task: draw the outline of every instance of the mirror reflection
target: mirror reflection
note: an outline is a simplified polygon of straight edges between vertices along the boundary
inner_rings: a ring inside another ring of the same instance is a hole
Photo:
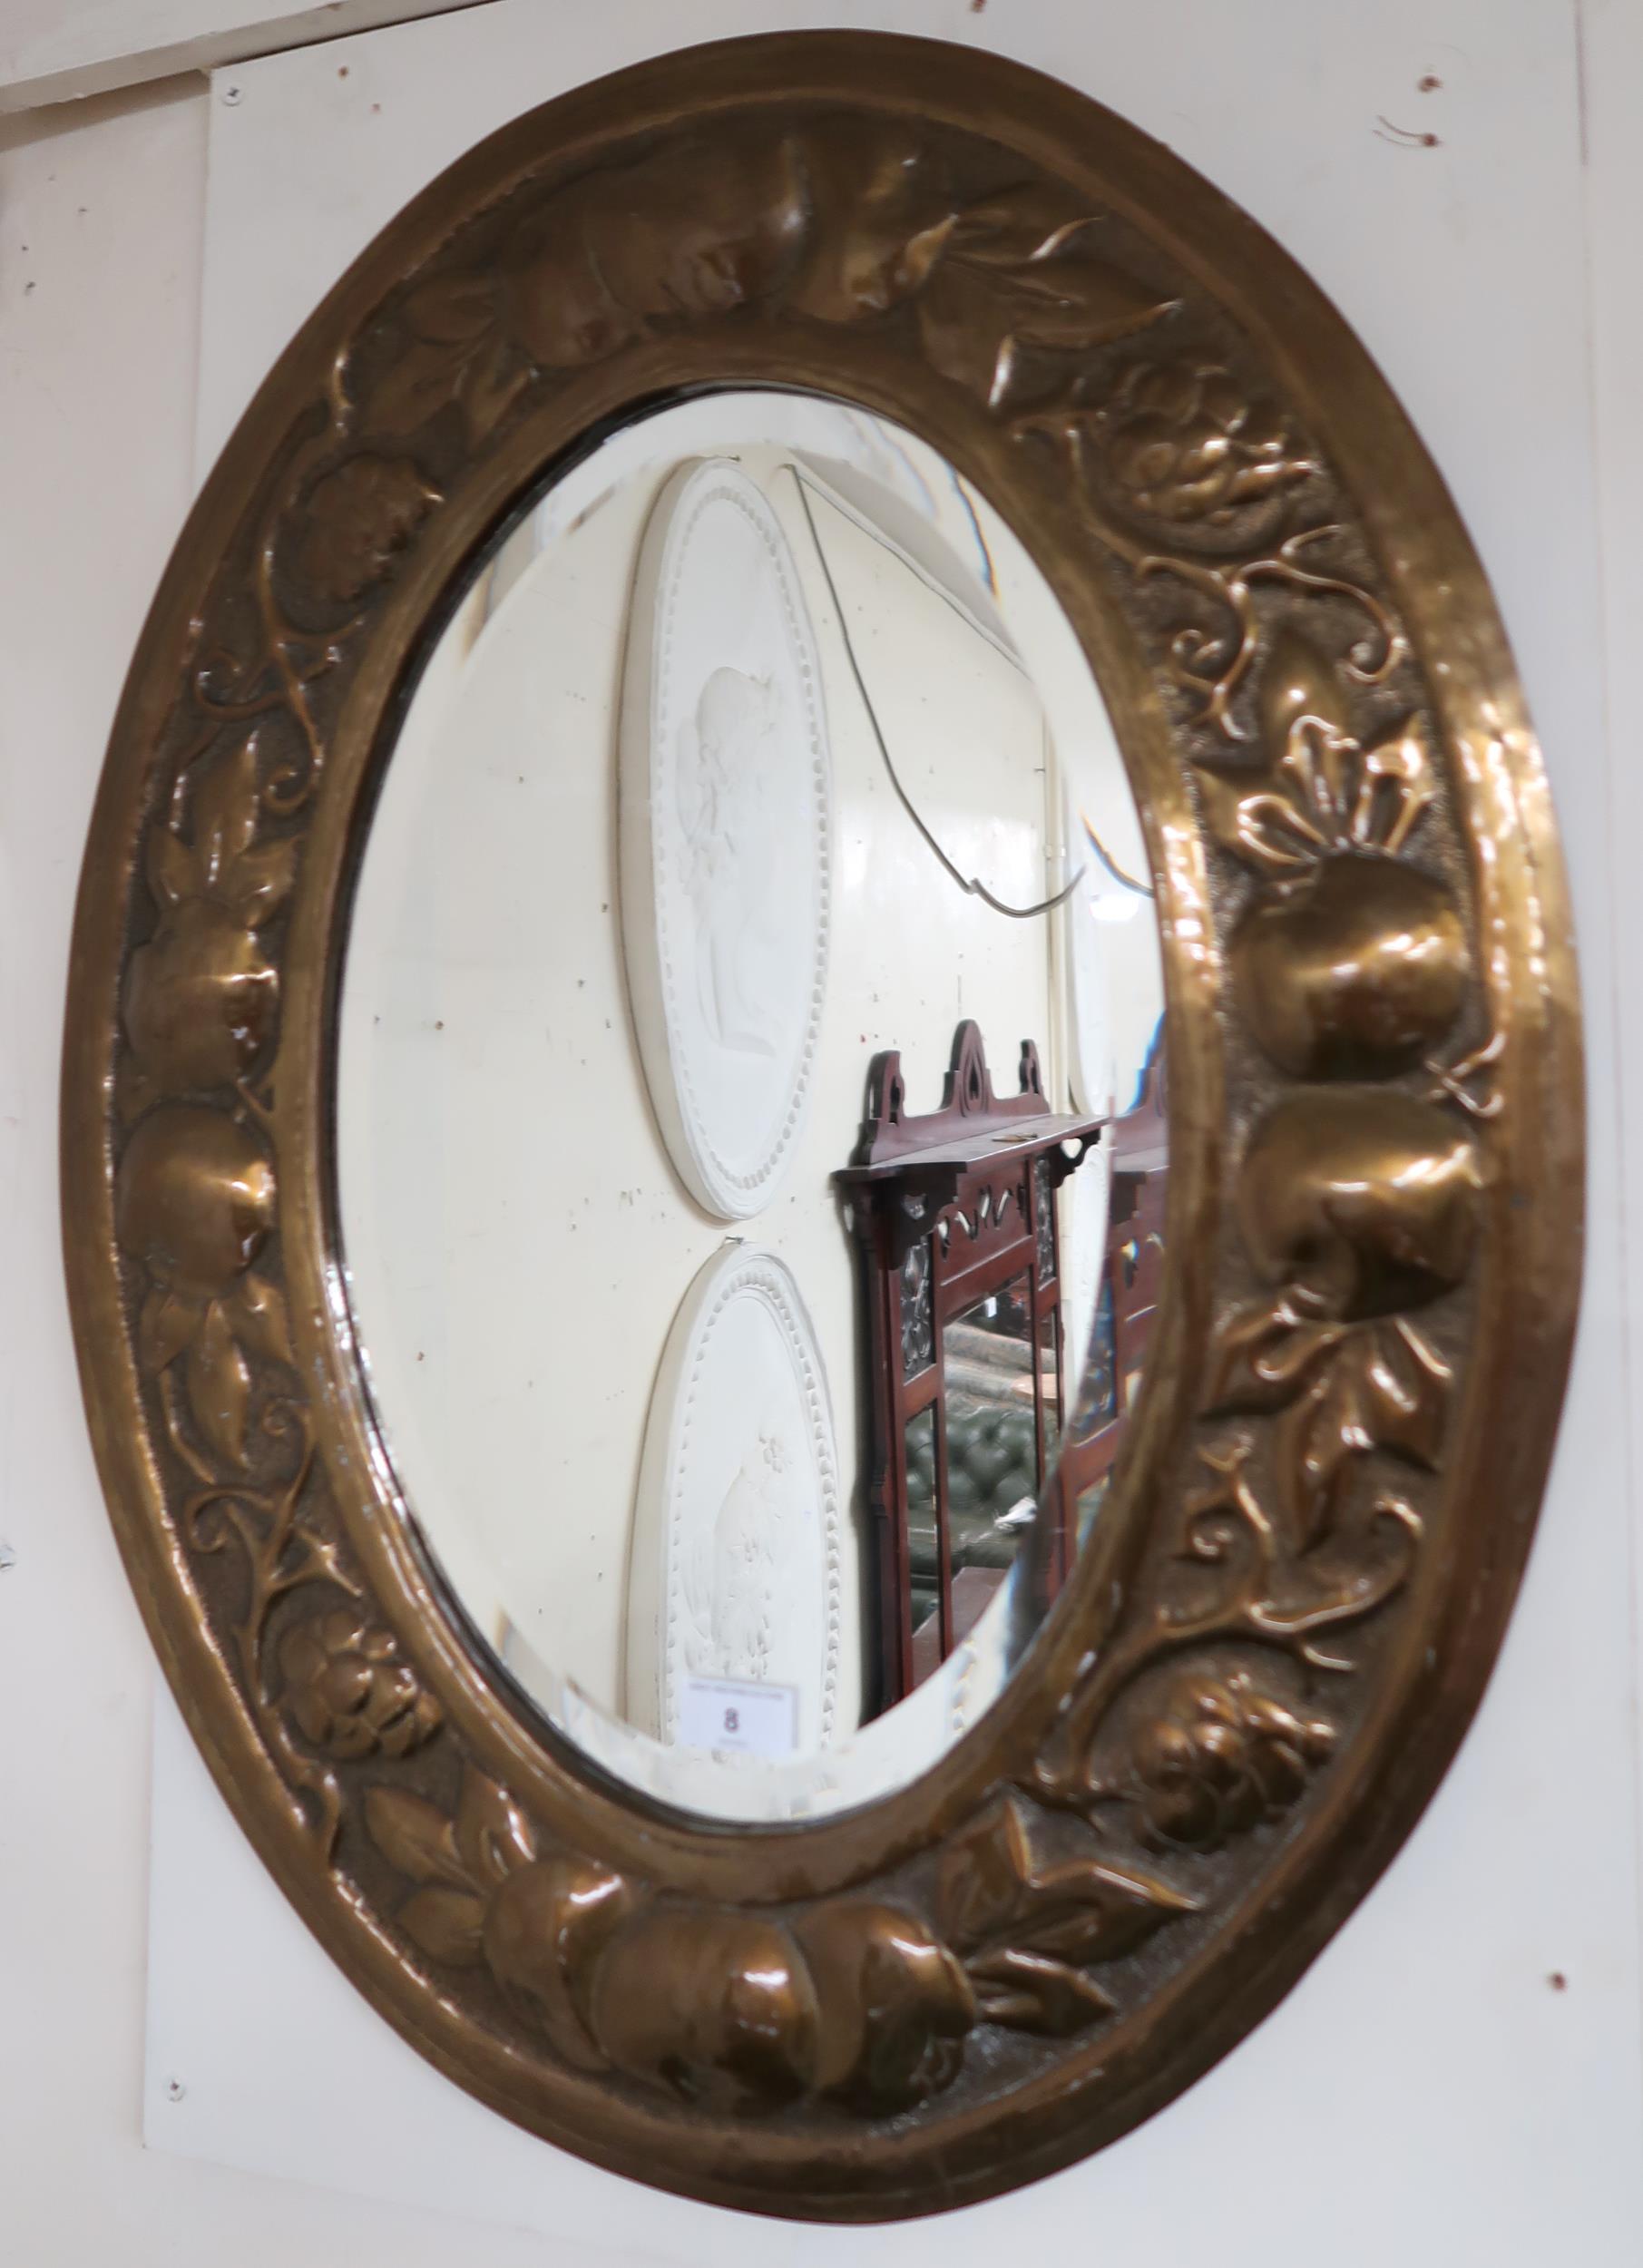
[[[923,1772],[994,1699],[1059,1590],[1093,1520],[1142,1373],[1161,1290],[1168,1146],[1159,952],[1144,846],[1110,725],[1071,627],[1024,549],[955,470],[908,433],[843,402],[752,389],[680,399],[617,430],[542,491],[460,592],[409,699],[361,854],[337,1031],[337,1198],[347,1290],[379,1423],[405,1501],[456,1609],[529,1702],[609,1774],[705,1818],[779,1821],[865,1802]]]

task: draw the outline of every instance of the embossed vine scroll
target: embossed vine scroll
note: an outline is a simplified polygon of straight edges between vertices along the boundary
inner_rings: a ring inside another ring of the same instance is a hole
[[[1435,1786],[1486,1678],[1521,1570],[1555,1428],[1578,1287],[1581,1194],[1579,1029],[1569,919],[1545,784],[1487,586],[1437,475],[1364,352],[1282,251],[1180,162],[1087,100],[991,56],[889,37],[827,33],[703,47],[581,90],[517,122],[433,184],[359,260],[277,366],[213,474],[169,569],[132,667],[92,828],[76,933],[65,1062],[65,1246],[91,1422],[117,1530],[158,1648],[226,1796],[300,1911],[362,1991],[444,2070],[506,2115],[612,2169],[768,2213],[864,2220],[946,2208],[1038,2175],[1118,2136],[1184,2087],[1272,2007],[1376,1877]],[[707,1829],[610,1788],[522,1711],[446,1606],[397,1502],[338,1295],[332,1178],[330,1017],[353,860],[408,676],[462,567],[551,467],[599,430],[680,389],[753,382],[822,389],[905,423],[945,453],[1026,541],[1070,615],[1117,722],[1151,852],[1169,984],[1172,1271],[1141,1403],[1090,1546],[1022,1671],[988,1716],[912,1789],[853,1814],[780,1831]]]

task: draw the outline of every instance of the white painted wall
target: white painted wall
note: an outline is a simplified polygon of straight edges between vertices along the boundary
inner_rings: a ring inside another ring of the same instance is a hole
[[[844,2234],[744,2221],[620,2185],[529,2142],[450,2091],[358,2003],[283,1908],[164,1718],[150,2129],[191,2156],[139,2146],[136,2109],[142,2054],[147,1652],[110,1544],[80,1421],[55,1246],[54,1085],[62,981],[79,842],[121,671],[186,496],[205,104],[183,92],[34,120],[0,139],[0,1170],[7,1232],[0,1297],[0,1525],[18,1559],[0,1579],[0,1710],[24,1735],[0,1771],[0,2122],[6,2256],[34,2268],[220,2268],[319,2256],[418,2268],[482,2244],[489,2263],[977,2263],[1029,2248],[1251,2268],[1450,2266],[1632,2268],[1643,2212],[1629,1411],[1638,1387],[1639,1095],[1638,894],[1628,882],[1640,775],[1628,728],[1642,470],[1634,415],[1643,36],[1627,0],[1393,0],[1321,12],[1311,0],[1126,3],[910,1],[856,16],[996,43],[1081,83],[1162,135],[1285,237],[1365,337],[1435,449],[1493,576],[1549,754],[1579,904],[1592,1066],[1591,1254],[1578,1366],[1540,1538],[1495,1681],[1453,1773],[1390,1875],[1274,2018],[1190,2095],[1124,2144],[1033,2190],[937,2224]],[[515,3],[360,43],[341,83],[337,51],[260,65],[233,111],[213,111],[212,179],[237,220],[214,226],[206,272],[214,327],[200,406],[208,456],[258,367],[348,253],[445,155],[551,87],[680,36],[672,9],[554,10]],[[775,11],[702,0],[691,33],[756,27]],[[1433,150],[1386,139],[1383,121],[1439,135]],[[1585,25],[1589,103],[1582,110],[1576,30]]]
[[[7,0],[0,14],[0,113],[75,101],[191,71],[200,71],[471,4],[474,0],[317,0],[295,7],[274,0]]]

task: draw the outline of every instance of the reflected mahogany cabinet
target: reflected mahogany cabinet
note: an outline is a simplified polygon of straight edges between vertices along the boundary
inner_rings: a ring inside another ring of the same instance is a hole
[[[898,1051],[876,1055],[870,1071],[867,1116],[854,1163],[835,1176],[849,1207],[863,1265],[869,1415],[868,1507],[878,1543],[880,1709],[905,1696],[964,1638],[1007,1576],[1052,1461],[1064,1417],[1056,1190],[1100,1138],[1101,1119],[1050,1111],[1035,1044],[1022,1043],[1018,1093],[996,1097],[977,1025],[959,1024],[939,1109],[909,1116]],[[1054,1528],[1036,1554],[1044,1586],[1052,1593],[1065,1576],[1071,1545],[1058,1502]]]

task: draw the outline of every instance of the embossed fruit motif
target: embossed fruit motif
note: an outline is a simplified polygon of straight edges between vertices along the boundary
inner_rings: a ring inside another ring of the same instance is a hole
[[[724,2109],[748,2109],[793,2100],[807,2091],[817,2070],[820,2014],[814,1982],[792,1937],[778,1922],[750,1913],[712,1907],[657,1904],[643,1906],[616,1933],[598,1961],[590,1995],[591,2028],[612,2065],[634,2077],[670,2088],[685,2099]]]
[[[1472,1134],[1463,1123],[1425,1100],[1392,1089],[1341,1085],[1290,1093],[1276,1104],[1252,1137],[1240,1172],[1236,1203],[1246,1246],[1260,1276],[1298,1295],[1318,1317],[1351,1322],[1418,1307],[1461,1283],[1473,1247],[1482,1171]]]
[[[149,880],[161,916],[153,935],[132,955],[123,993],[123,1022],[133,1050],[152,1083],[172,1094],[230,1086],[251,1069],[273,1031],[279,982],[255,934],[282,905],[295,877],[295,848],[289,839],[257,844],[260,816],[256,739],[253,734],[211,765],[192,791],[191,839],[184,839],[178,823],[152,829],[149,840]]]
[[[1433,1052],[1457,1018],[1468,982],[1469,956],[1458,908],[1447,885],[1404,863],[1349,850],[1321,855],[1301,881],[1252,906],[1233,941],[1232,962],[1242,1006],[1259,1045],[1280,1068],[1298,1079],[1386,1078],[1411,1068]]]
[[[976,1992],[961,1961],[914,1916],[882,1902],[848,1900],[817,1908],[796,1923],[794,1931],[815,1984],[819,2014],[814,2083],[817,2090],[884,2112],[906,2108],[948,2087],[958,2075],[967,2036],[979,2018]]]
[[[272,1029],[279,985],[278,974],[238,911],[207,898],[181,904],[151,942],[133,954],[125,987],[124,1017],[132,1045],[153,1079],[173,1091],[230,1085],[253,1065]]]
[[[961,2070],[966,2037],[982,2022],[1061,2036],[1110,2014],[1114,2002],[1088,1970],[1133,1950],[1157,1930],[1195,1910],[1195,1900],[1146,1873],[1086,1856],[1047,1862],[1035,1847],[1017,1797],[996,1802],[946,1849],[934,1927],[901,1904],[848,1895],[793,1910],[752,1911],[656,1893],[587,1857],[541,1853],[536,1832],[501,1787],[469,1769],[454,1820],[421,1795],[383,1784],[368,1792],[365,1815],[377,1850],[418,1886],[399,1909],[400,1926],[425,1956],[447,1966],[485,1965],[512,2003],[566,2060],[582,2069],[608,2068],[702,2107],[748,2114],[819,2096],[881,2115],[908,2108],[949,2087]]]
[[[142,1262],[158,1285],[193,1300],[209,1301],[227,1292],[252,1262],[275,1223],[275,1184],[271,1167],[255,1138],[226,1113],[196,1104],[165,1104],[148,1114],[132,1131],[119,1164],[116,1201],[117,1230],[122,1247]]]
[[[441,495],[408,459],[367,454],[354,456],[316,482],[299,517],[300,534],[296,548],[297,564],[310,590],[333,604],[351,604],[387,572],[396,556],[406,548]]]
[[[1275,638],[1258,702],[1264,760],[1207,760],[1200,767],[1201,792],[1218,839],[1266,882],[1233,936],[1230,956],[1240,1004],[1257,1041],[1278,1066],[1298,1079],[1387,1078],[1417,1065],[1438,1049],[1462,1006],[1471,963],[1460,908],[1449,884],[1401,856],[1433,798],[1433,763],[1422,728],[1406,718],[1365,745],[1350,732],[1339,687],[1320,653],[1291,629]]]
[[[590,2030],[588,2002],[596,1959],[617,1927],[635,1911],[639,1901],[632,1886],[619,1874],[590,1859],[569,1854],[535,1861],[507,1873],[484,1911],[482,1942],[484,1959],[510,1998],[541,2026],[560,2053],[580,2068],[601,2068],[607,2059]]]
[[[968,200],[955,196],[949,169],[919,132],[892,122],[821,120],[799,132],[767,132],[611,167],[568,184],[551,216],[526,218],[487,268],[438,273],[406,297],[400,312],[406,338],[368,392],[367,418],[377,435],[406,437],[455,405],[474,440],[487,435],[539,375],[592,365],[645,337],[774,301],[797,321],[852,325],[911,307],[931,367],[1002,412],[1035,421],[1072,408],[1092,347],[1144,328],[1169,310],[1169,298],[1093,249],[1094,212],[1069,189],[1043,182],[1010,184]],[[1218,401],[1200,446],[1215,458],[1210,485],[1241,499],[1273,473],[1271,440]],[[357,570],[340,576],[305,545],[298,562],[320,594],[340,599],[365,587]]]
[[[171,1103],[152,1110],[133,1129],[121,1158],[116,1178],[116,1230],[122,1247],[144,1266],[152,1280],[139,1318],[137,1346],[142,1369],[156,1377],[185,1354],[189,1400],[197,1425],[212,1451],[236,1466],[243,1463],[251,1388],[245,1345],[267,1359],[289,1365],[293,1359],[282,1293],[251,1267],[276,1223],[276,1191],[272,1168],[255,1137],[227,1113],[199,1105]]]
[[[1274,1290],[1226,1317],[1217,1329],[1207,1390],[1207,1409],[1274,1415],[1271,1462],[1290,1545],[1307,1551],[1338,1525],[1354,1462],[1380,1452],[1424,1471],[1435,1468],[1446,1419],[1452,1374],[1433,1340],[1409,1314],[1454,1289],[1464,1278],[1475,1241],[1483,1167],[1469,1127],[1433,1103],[1394,1089],[1340,1084],[1291,1091],[1257,1129],[1241,1164],[1237,1203],[1245,1244],[1257,1271]],[[1408,1527],[1411,1517],[1398,1500],[1380,1499],[1380,1510]]]

